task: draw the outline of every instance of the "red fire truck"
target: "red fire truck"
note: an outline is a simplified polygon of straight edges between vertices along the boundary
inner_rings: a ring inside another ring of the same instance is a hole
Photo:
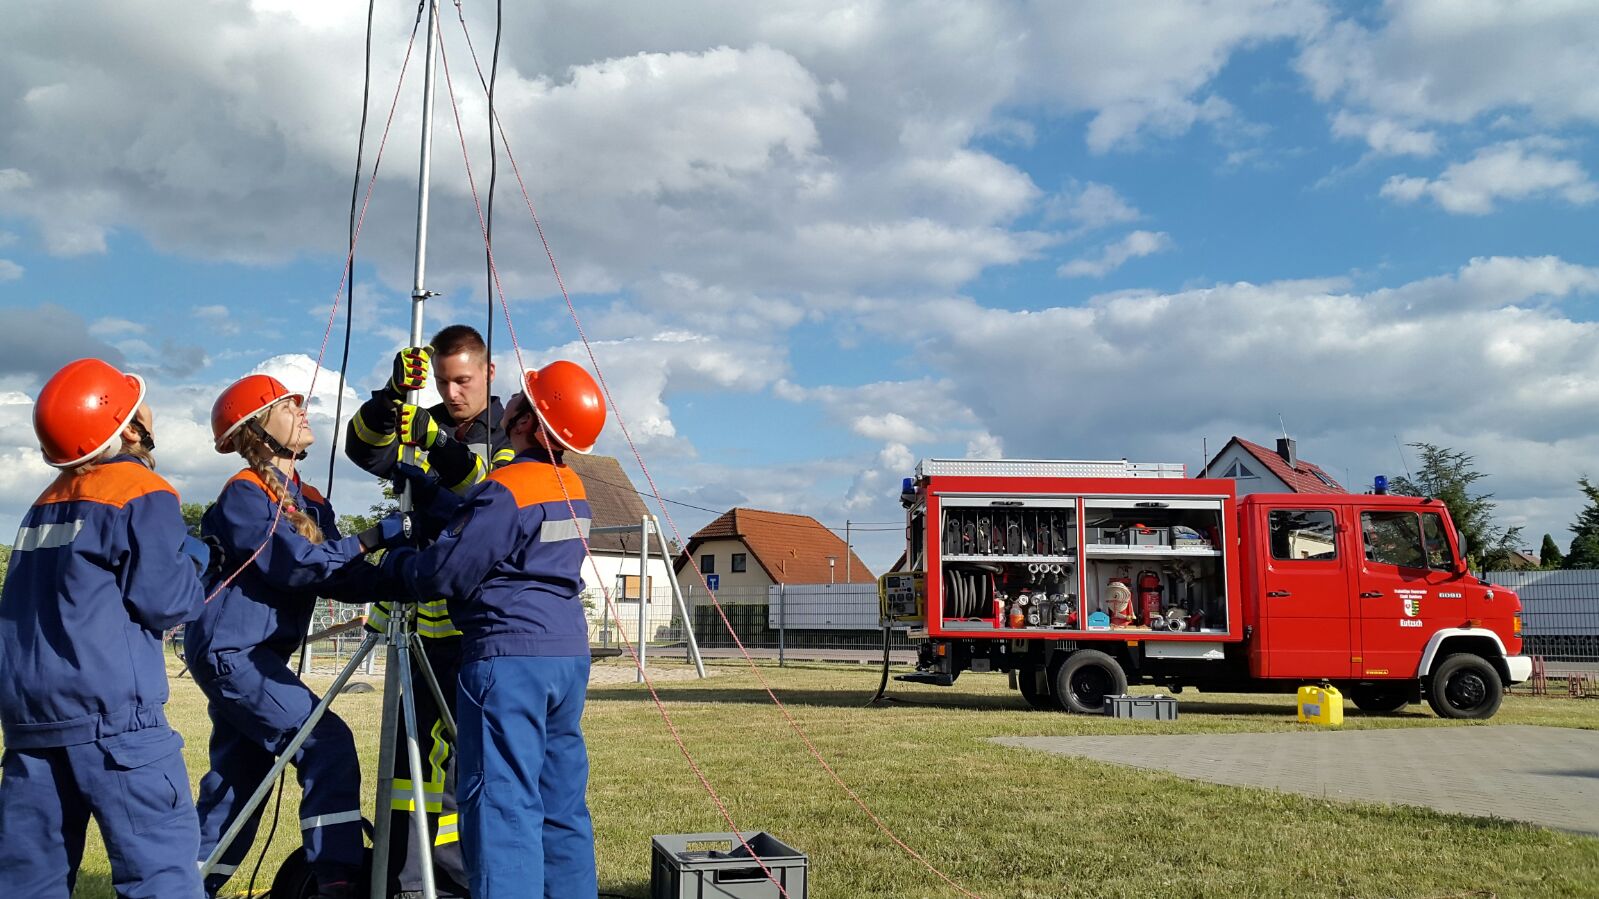
[[[1516,593],[1471,576],[1464,563],[1464,547],[1443,503],[1433,499],[1377,494],[1256,494],[1237,498],[1233,480],[1188,478],[1182,465],[1157,463],[933,459],[921,461],[901,496],[907,512],[907,570],[882,578],[884,625],[908,626],[919,645],[918,669],[900,680],[949,686],[965,671],[1005,671],[1033,707],[1092,713],[1133,682],[1220,692],[1290,692],[1307,683],[1335,684],[1366,712],[1390,712],[1423,698],[1444,718],[1489,718],[1498,710],[1505,685],[1527,680],[1532,661],[1521,653],[1521,605]]]

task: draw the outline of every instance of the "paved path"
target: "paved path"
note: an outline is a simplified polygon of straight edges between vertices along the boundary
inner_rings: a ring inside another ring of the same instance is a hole
[[[1322,798],[1425,806],[1450,813],[1510,819],[1599,837],[1599,732],[1555,727],[1508,725],[1257,734],[1060,737],[999,737],[993,742],[1168,772],[1186,778],[1239,786],[1265,787]]]

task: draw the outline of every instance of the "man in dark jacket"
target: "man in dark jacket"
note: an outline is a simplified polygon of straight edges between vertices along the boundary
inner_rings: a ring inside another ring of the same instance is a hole
[[[399,464],[403,445],[417,448],[420,466],[431,481],[460,496],[485,479],[491,469],[508,463],[514,455],[501,423],[503,412],[499,399],[490,394],[495,369],[481,335],[468,325],[456,324],[441,329],[426,347],[408,347],[396,354],[391,379],[360,407],[347,428],[346,455],[367,472],[391,480],[407,467]],[[427,685],[419,679],[414,690],[420,747],[428,769],[424,789],[436,838],[434,856],[440,897],[467,894],[458,840],[453,747]],[[397,750],[394,761],[394,796],[391,803],[390,888],[403,896],[421,893],[421,872],[410,829],[413,801],[405,752]],[[454,715],[454,688],[460,657],[460,635],[441,596],[420,599],[415,606],[416,633]],[[407,392],[424,388],[431,375],[444,402],[425,408],[406,403]],[[380,602],[373,607],[369,626],[380,631],[386,626],[391,606]]]

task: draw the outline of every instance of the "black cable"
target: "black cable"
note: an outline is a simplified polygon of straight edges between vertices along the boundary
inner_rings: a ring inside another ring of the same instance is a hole
[[[497,156],[495,102],[495,89],[502,28],[502,0],[496,0],[496,14],[495,35],[487,93],[488,103],[488,127],[491,158],[490,179],[488,184],[485,229],[486,299],[487,306],[486,353],[489,364],[493,363],[493,342],[496,290],[493,267],[492,246],[492,236],[495,190],[497,178]],[[521,382],[521,373],[517,372],[517,381]],[[489,386],[492,395],[492,380]]]
[[[327,485],[324,495],[331,500],[333,493],[336,462],[338,455],[343,394],[346,382],[353,325],[353,311],[355,270],[356,218],[364,151],[364,139],[368,121],[371,80],[372,35],[375,0],[369,0],[365,39],[365,56],[362,107],[356,160],[351,192],[348,225],[349,249],[345,329],[336,397],[334,433],[330,447]]]

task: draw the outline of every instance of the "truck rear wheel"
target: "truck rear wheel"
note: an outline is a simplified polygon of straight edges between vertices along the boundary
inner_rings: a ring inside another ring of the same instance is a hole
[[[1070,712],[1089,714],[1100,714],[1106,697],[1125,694],[1128,686],[1125,672],[1114,658],[1098,650],[1078,650],[1070,655],[1057,671],[1054,683],[1056,697],[1063,708]]]
[[[1043,674],[1040,669],[1032,667],[1024,667],[1017,672],[1017,686],[1022,697],[1031,708],[1042,711],[1058,711],[1060,706],[1041,681]]]
[[[1395,712],[1405,706],[1409,700],[1408,692],[1403,686],[1396,684],[1361,684],[1352,688],[1350,695],[1353,702],[1361,711],[1376,714]]]
[[[1469,653],[1457,653],[1445,657],[1435,668],[1427,688],[1427,702],[1440,717],[1455,719],[1484,719],[1492,717],[1500,706],[1503,696],[1503,685],[1498,673],[1491,664],[1479,656]]]

